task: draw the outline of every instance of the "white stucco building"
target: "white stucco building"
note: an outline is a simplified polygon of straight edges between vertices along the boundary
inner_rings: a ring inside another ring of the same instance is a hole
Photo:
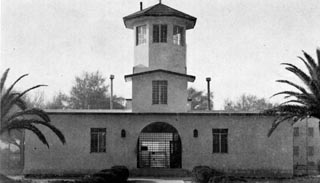
[[[141,175],[177,172],[188,174],[194,166],[204,165],[233,174],[252,176],[293,176],[293,135],[291,125],[286,122],[278,128],[269,139],[267,133],[275,117],[270,115],[257,113],[224,113],[211,111],[207,112],[189,112],[187,105],[187,92],[188,82],[193,82],[196,77],[187,74],[186,54],[187,48],[187,42],[186,31],[195,27],[196,18],[160,3],[145,9],[142,8],[137,12],[123,18],[125,27],[133,30],[134,40],[134,60],[133,73],[126,75],[124,80],[132,82],[132,112],[95,110],[47,110],[53,124],[63,131],[66,137],[67,142],[64,146],[58,142],[53,134],[43,129],[47,136],[50,144],[50,150],[43,146],[34,134],[27,132],[25,150],[25,174],[81,174],[90,173],[116,165],[122,165],[127,166],[132,174]]]

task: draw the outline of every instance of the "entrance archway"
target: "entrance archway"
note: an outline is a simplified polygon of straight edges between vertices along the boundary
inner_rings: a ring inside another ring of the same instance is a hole
[[[161,122],[155,122],[150,124],[143,128],[139,136],[137,146],[138,144],[137,162],[138,168],[181,168],[181,140],[177,130],[171,125],[167,123]]]

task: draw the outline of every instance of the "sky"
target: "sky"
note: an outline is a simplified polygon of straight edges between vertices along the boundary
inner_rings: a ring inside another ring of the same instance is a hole
[[[223,108],[224,99],[236,100],[241,94],[251,94],[269,99],[272,103],[284,101],[282,97],[269,98],[275,93],[290,88],[274,81],[278,79],[298,80],[279,63],[287,62],[302,66],[297,57],[302,55],[302,49],[315,58],[315,49],[320,46],[320,5],[319,0],[290,0],[284,1],[272,0],[162,0],[162,3],[198,18],[194,29],[188,30],[186,35],[187,49],[187,66],[188,74],[197,76],[195,82],[188,85],[200,90],[206,91],[206,77],[212,77],[211,88],[214,94],[214,109],[218,110]],[[84,71],[93,72],[98,70],[107,78],[114,73],[114,94],[131,99],[131,82],[124,82],[124,75],[132,74],[134,39],[132,30],[125,28],[122,18],[139,10],[139,2],[142,1],[144,8],[157,4],[159,0],[35,0],[1,0],[1,55],[0,70],[2,74],[6,68],[10,68],[7,84],[12,82],[22,74],[29,73],[29,76],[25,78],[17,85],[17,89],[24,89],[39,84],[47,84],[48,86],[33,92],[34,96],[40,92],[44,93],[46,100],[50,100],[53,96],[59,92],[69,93],[74,82],[75,76],[80,76]]]

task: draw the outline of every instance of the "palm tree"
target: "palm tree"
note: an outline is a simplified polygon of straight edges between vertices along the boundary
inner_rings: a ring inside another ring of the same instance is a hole
[[[292,64],[288,63],[281,63],[286,66],[286,69],[294,74],[302,81],[305,86],[303,87],[290,81],[286,80],[278,80],[276,82],[285,83],[293,87],[299,91],[283,91],[275,94],[272,96],[281,95],[285,95],[284,99],[288,99],[288,100],[276,107],[269,111],[277,113],[279,115],[273,123],[271,128],[268,134],[269,137],[272,133],[281,122],[291,119],[293,124],[298,121],[302,120],[306,118],[312,117],[320,119],[320,48],[316,49],[317,58],[316,62],[310,55],[303,51],[304,58],[302,57],[297,57],[302,61],[306,67],[308,72],[304,72],[296,66]]]
[[[64,136],[61,131],[51,124],[49,116],[42,110],[37,108],[28,108],[26,104],[22,98],[26,93],[34,89],[41,87],[46,85],[37,85],[30,88],[22,92],[14,92],[13,89],[16,83],[17,83],[23,78],[27,76],[28,74],[23,75],[18,78],[8,89],[5,89],[4,86],[9,70],[8,68],[2,76],[0,83],[1,101],[1,111],[0,132],[0,136],[5,135],[3,134],[7,132],[10,136],[10,131],[15,130],[19,130],[24,129],[32,131],[39,139],[39,140],[49,148],[49,145],[43,133],[38,129],[37,125],[42,125],[47,127],[54,132],[63,144],[66,142]]]

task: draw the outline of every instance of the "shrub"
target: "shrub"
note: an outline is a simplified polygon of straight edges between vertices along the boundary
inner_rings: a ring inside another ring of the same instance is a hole
[[[192,171],[193,181],[197,183],[208,183],[210,179],[210,182],[214,182],[211,180],[215,180],[215,177],[219,177],[224,175],[223,173],[210,168],[211,167],[205,166],[195,166]]]
[[[128,181],[127,180],[129,176],[129,171],[127,167],[123,166],[113,166],[111,169],[116,175],[119,179],[120,181],[120,183],[124,183]]]
[[[213,174],[212,173],[212,169],[210,167],[206,166],[197,166],[193,168],[192,173],[193,178],[194,182],[199,183],[208,183],[209,179],[211,178]]]

